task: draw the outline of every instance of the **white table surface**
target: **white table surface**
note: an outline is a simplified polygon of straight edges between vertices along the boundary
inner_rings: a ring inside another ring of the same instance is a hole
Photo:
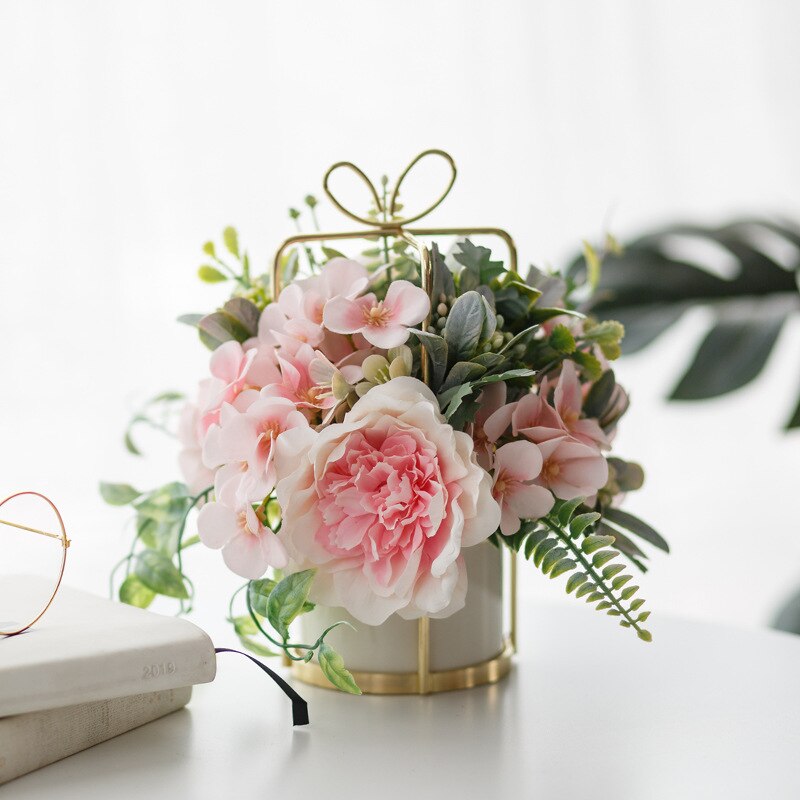
[[[153,798],[399,798],[607,798],[644,800],[702,798],[792,800],[800,797],[800,638],[767,631],[747,631],[653,617],[654,644],[646,645],[587,607],[538,606],[524,614],[520,653],[512,676],[497,686],[425,697],[352,697],[299,685],[310,704],[311,726],[291,728],[289,700],[254,666],[238,655],[220,655],[216,682],[197,688],[189,708],[0,787],[0,800],[34,798]]]

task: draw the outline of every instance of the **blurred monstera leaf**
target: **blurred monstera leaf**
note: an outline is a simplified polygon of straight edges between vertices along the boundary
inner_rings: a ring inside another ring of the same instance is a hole
[[[600,280],[591,308],[599,317],[617,319],[625,325],[624,353],[634,353],[646,347],[679,320],[688,309],[702,304],[713,312],[713,322],[671,394],[670,400],[699,400],[717,397],[746,385],[760,374],[787,319],[800,311],[800,227],[791,223],[747,218],[718,227],[675,225],[651,232],[627,244],[620,252],[605,256]],[[586,270],[585,258],[576,258],[567,270],[574,279]],[[786,424],[787,429],[800,427],[800,401]],[[720,272],[718,260],[708,258],[716,248],[728,268]]]

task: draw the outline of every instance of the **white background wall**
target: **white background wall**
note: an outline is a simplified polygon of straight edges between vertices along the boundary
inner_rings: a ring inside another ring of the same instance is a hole
[[[800,107],[797,102],[799,8],[794,3],[720,0],[493,2],[138,2],[0,0],[0,495],[19,487],[40,487],[60,504],[74,537],[67,580],[103,592],[109,568],[126,549],[125,513],[103,506],[96,491],[98,479],[127,480],[144,489],[175,475],[170,447],[147,438],[151,459],[138,462],[121,449],[121,431],[138,402],[166,388],[190,389],[205,369],[206,353],[174,316],[213,308],[222,292],[194,280],[202,242],[232,222],[261,266],[291,227],[284,209],[318,188],[321,174],[332,161],[351,157],[372,174],[395,174],[415,152],[433,145],[451,150],[462,170],[454,193],[430,222],[500,224],[511,230],[526,261],[561,263],[583,237],[597,237],[607,222],[620,237],[649,224],[680,218],[711,222],[747,211],[800,215]],[[628,505],[660,528],[675,546],[671,559],[657,558],[645,584],[653,609],[743,625],[764,624],[776,605],[800,580],[800,538],[795,514],[800,460],[797,436],[778,433],[797,393],[799,325],[787,327],[763,380],[731,397],[701,405],[666,405],[662,400],[706,318],[697,311],[656,347],[620,365],[635,402],[618,439],[619,452],[645,462],[649,483]],[[224,594],[238,582],[225,572],[217,553],[196,551],[186,561],[201,588],[198,619],[218,631]],[[523,591],[528,599],[560,596],[557,587],[532,574]]]

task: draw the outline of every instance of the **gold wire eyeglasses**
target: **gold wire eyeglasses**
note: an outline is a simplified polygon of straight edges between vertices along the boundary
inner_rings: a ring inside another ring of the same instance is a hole
[[[12,636],[27,630],[42,618],[50,607],[60,587],[64,572],[70,542],[60,513],[54,503],[43,494],[33,491],[23,491],[10,495],[0,502],[0,636]]]

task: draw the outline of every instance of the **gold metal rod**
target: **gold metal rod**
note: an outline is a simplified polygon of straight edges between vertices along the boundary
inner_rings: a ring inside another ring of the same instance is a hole
[[[430,665],[430,620],[427,616],[419,617],[418,626],[418,668],[417,672],[418,684],[418,694],[429,694]]]
[[[60,535],[34,528],[6,520],[0,519],[0,524],[4,524],[15,528],[31,532],[55,539],[63,540],[65,538]]]
[[[511,552],[510,573],[510,640],[514,653],[517,649],[517,552]]]

